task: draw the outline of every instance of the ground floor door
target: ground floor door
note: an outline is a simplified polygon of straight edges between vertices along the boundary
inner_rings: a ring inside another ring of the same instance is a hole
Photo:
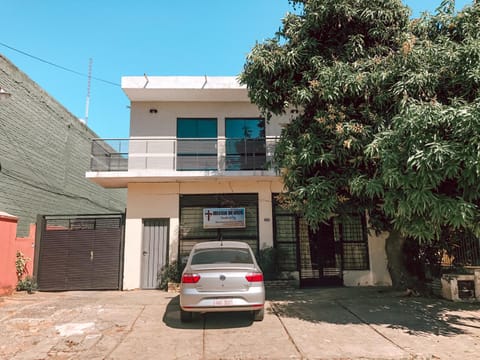
[[[158,289],[162,280],[161,274],[164,267],[168,262],[169,225],[169,219],[143,219],[143,226],[142,253],[142,272],[141,285],[142,289]]]
[[[366,220],[364,214],[360,213],[334,217],[327,222],[322,224],[315,230],[309,227],[304,218],[292,212],[287,208],[280,205],[278,194],[273,194],[272,198],[274,222],[274,244],[277,256],[277,269],[282,272],[299,271],[300,286],[343,285],[343,280],[344,271],[365,271],[370,269]]]
[[[335,238],[333,223],[321,224],[317,230],[311,230],[303,219],[299,219],[299,232],[298,236],[299,256],[300,262],[299,266],[300,278],[300,286],[330,285],[343,285],[342,270],[341,243]]]

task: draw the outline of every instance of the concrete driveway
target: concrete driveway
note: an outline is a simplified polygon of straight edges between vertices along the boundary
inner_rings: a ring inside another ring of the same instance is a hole
[[[387,289],[379,288],[329,288],[323,289],[268,291],[267,313],[263,322],[252,322],[250,316],[244,313],[226,313],[197,316],[191,324],[179,323],[178,295],[159,291],[36,293],[32,295],[21,293],[0,299],[0,359],[233,359],[480,359],[480,306],[476,304],[457,304],[437,299],[404,297]]]

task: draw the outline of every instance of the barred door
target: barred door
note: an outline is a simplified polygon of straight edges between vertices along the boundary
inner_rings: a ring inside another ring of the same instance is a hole
[[[320,285],[343,285],[342,260],[340,242],[334,235],[333,223],[321,224],[318,229],[314,231],[307,226],[305,219],[299,219],[299,225],[300,279],[301,286]]]

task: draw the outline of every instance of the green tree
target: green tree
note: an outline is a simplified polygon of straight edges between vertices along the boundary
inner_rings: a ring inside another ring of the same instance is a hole
[[[435,16],[425,15],[422,19],[410,21],[410,11],[398,0],[299,0],[292,2],[296,12],[287,15],[275,37],[255,46],[247,58],[240,80],[247,85],[250,98],[268,116],[292,111],[291,123],[285,127],[276,150],[276,161],[281,171],[287,191],[282,198],[285,205],[301,213],[313,228],[335,214],[340,216],[357,211],[368,211],[371,224],[378,230],[391,230],[391,237],[387,247],[392,279],[397,286],[405,273],[400,253],[405,235],[423,241],[433,241],[439,237],[442,229],[472,227],[479,215],[476,201],[479,171],[477,158],[479,149],[477,115],[479,63],[478,28],[478,4],[458,14],[453,13],[453,1],[444,1]],[[462,116],[464,125],[453,120]],[[462,191],[456,184],[466,184]],[[441,190],[449,185],[450,192]]]
[[[404,55],[396,58],[395,65],[405,74],[394,84],[393,91],[397,94],[403,94],[402,100],[404,104],[387,127],[376,135],[374,141],[366,147],[366,154],[371,160],[376,159],[377,171],[373,177],[361,177],[357,179],[354,188],[357,193],[363,193],[367,186],[378,189],[375,195],[382,198],[382,211],[393,220],[395,235],[410,236],[426,245],[440,244],[447,249],[459,238],[469,234],[479,235],[480,175],[480,31],[480,6],[477,2],[456,15],[452,1],[444,1],[436,14],[411,23],[411,33],[412,45]]]

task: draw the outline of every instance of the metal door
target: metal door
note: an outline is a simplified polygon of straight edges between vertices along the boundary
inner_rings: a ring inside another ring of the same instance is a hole
[[[168,260],[167,256],[168,252],[169,232],[169,219],[144,219],[143,224],[142,262],[142,270],[141,287],[144,289],[156,289],[160,288],[162,268],[167,264]]]
[[[330,285],[342,285],[343,281],[342,274],[341,243],[334,235],[334,229],[333,222],[326,224],[320,224],[319,228],[315,231],[309,228],[304,219],[300,219],[299,224],[300,270],[300,280],[301,286]]]
[[[61,215],[39,216],[37,220],[37,227],[38,231],[35,248],[35,256],[34,273],[40,290],[51,291],[78,290],[96,290],[121,289],[122,278],[123,238],[124,214],[104,214],[102,215]]]

